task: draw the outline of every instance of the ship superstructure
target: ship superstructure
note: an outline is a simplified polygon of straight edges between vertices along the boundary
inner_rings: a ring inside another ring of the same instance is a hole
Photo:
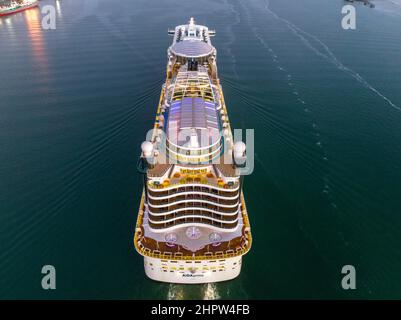
[[[137,251],[144,256],[145,272],[150,278],[160,281],[176,283],[201,283],[222,281],[234,278],[240,273],[242,257],[250,248],[252,242],[248,218],[242,191],[242,179],[240,169],[246,162],[246,145],[241,141],[234,141],[218,76],[216,62],[216,49],[211,45],[210,37],[216,33],[201,25],[197,25],[192,17],[188,24],[178,26],[168,33],[174,37],[172,45],[168,49],[167,75],[158,106],[154,128],[142,145],[142,152],[138,167],[144,178],[144,190],[140,206],[134,241]]]

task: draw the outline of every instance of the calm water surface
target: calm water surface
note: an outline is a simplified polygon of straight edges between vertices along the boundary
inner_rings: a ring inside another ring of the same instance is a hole
[[[199,298],[266,299],[289,298],[401,298],[401,82],[401,1],[377,1],[375,10],[357,5],[357,31],[343,31],[340,25],[342,0],[253,0],[201,0],[194,5],[186,1],[72,0],[42,0],[40,6],[50,4],[56,7],[58,29],[46,31],[40,28],[40,9],[29,10],[0,20],[0,298],[63,298],[162,299]],[[187,286],[157,283],[145,278],[142,259],[134,250],[132,240],[142,185],[136,170],[136,161],[147,130],[151,128],[165,73],[166,50],[172,39],[167,36],[167,28],[186,22],[190,16],[218,31],[213,43],[218,49],[218,65],[233,128],[255,128],[256,148],[255,173],[245,179],[245,193],[254,236],[254,246],[245,259],[240,277],[232,281],[211,285]],[[50,292],[40,289],[41,267],[48,263],[57,268],[57,290]],[[341,290],[341,266],[353,264],[357,271],[357,291]]]

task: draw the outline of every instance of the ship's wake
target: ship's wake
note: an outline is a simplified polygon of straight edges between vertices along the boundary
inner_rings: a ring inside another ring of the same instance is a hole
[[[401,107],[398,106],[382,93],[365,80],[361,75],[343,64],[334,54],[326,44],[317,37],[301,29],[291,22],[281,17],[274,12],[270,8],[270,1],[266,0],[265,9],[270,14],[276,19],[284,23],[292,32],[295,35],[299,38],[304,45],[314,52],[314,53],[335,66],[340,70],[346,73],[360,83],[365,87],[373,92],[378,96],[384,100],[392,107],[400,111],[401,111]],[[313,42],[322,48],[320,49],[313,45]]]
[[[185,297],[184,292],[184,287],[183,285],[171,284],[170,283],[167,296],[167,300],[184,300]]]
[[[314,166],[315,174],[318,167],[322,177],[322,194],[327,200],[333,210],[337,210],[337,206],[332,192],[331,183],[327,169],[329,158],[324,146],[321,136],[320,129],[313,111],[308,105],[308,103],[302,94],[293,78],[292,74],[287,69],[281,62],[278,55],[264,38],[262,35],[261,30],[253,24],[250,15],[245,5],[240,2],[245,12],[247,12],[246,16],[250,27],[254,35],[261,45],[268,53],[277,69],[285,76],[285,80],[291,92],[303,111],[310,121],[311,131],[310,131],[313,136],[315,146],[320,154],[319,166]],[[255,155],[257,161],[258,160],[257,155]],[[258,161],[259,165],[262,161]]]
[[[220,297],[219,293],[217,289],[217,285],[213,283],[208,283],[203,286],[202,291],[203,296],[203,300],[213,300],[220,299]]]
[[[221,298],[217,285],[214,283],[209,283],[194,287],[177,284],[169,284],[167,295],[167,300],[177,300],[192,299],[197,298],[195,299],[212,300],[216,300]],[[191,290],[194,289],[195,291]]]
[[[328,156],[323,144],[315,116],[310,108],[308,108],[308,104],[302,96],[297,88],[296,84],[293,80],[291,74],[287,73],[286,68],[282,66],[278,57],[275,52],[262,37],[258,32],[258,31],[255,27],[253,30],[256,37],[264,48],[267,49],[271,56],[278,69],[284,73],[286,73],[287,83],[293,94],[298,102],[302,107],[305,114],[308,114],[311,120],[311,131],[314,137],[316,147],[321,151],[321,157],[324,162],[328,161]],[[330,182],[327,174],[324,172],[324,185],[322,191],[323,194],[328,197],[331,205],[335,210],[338,207],[334,201],[330,191]]]
[[[235,33],[232,28],[240,23],[240,17],[239,13],[235,10],[232,4],[228,1],[226,1],[226,5],[229,6],[230,10],[232,13],[234,18],[232,24],[228,24],[227,27],[228,36],[227,38],[228,40],[226,44],[225,49],[228,55],[232,61],[233,67],[233,74],[238,81],[239,77],[236,68],[236,59],[231,49],[232,45],[235,41],[236,40]]]

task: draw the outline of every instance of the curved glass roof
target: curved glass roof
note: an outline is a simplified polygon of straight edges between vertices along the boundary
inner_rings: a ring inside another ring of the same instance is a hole
[[[188,141],[178,141],[182,132],[190,133],[192,130],[196,135],[200,143],[199,147],[203,148],[208,147],[218,141],[220,137],[219,132],[220,128],[220,124],[217,111],[214,102],[207,102],[198,97],[186,97],[181,100],[172,102],[168,115],[168,125],[167,130],[168,140],[177,145],[182,146]]]
[[[174,55],[180,56],[189,58],[194,57],[194,58],[207,56],[213,53],[214,47],[209,44],[203,41],[195,40],[184,40],[179,42],[178,42],[171,46],[171,50]]]

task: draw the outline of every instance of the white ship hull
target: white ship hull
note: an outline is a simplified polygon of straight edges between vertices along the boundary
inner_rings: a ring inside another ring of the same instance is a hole
[[[186,284],[197,284],[218,282],[230,280],[236,278],[240,273],[242,256],[229,258],[218,260],[203,260],[199,261],[191,260],[164,260],[148,257],[144,257],[144,265],[146,275],[153,280],[162,282]]]

